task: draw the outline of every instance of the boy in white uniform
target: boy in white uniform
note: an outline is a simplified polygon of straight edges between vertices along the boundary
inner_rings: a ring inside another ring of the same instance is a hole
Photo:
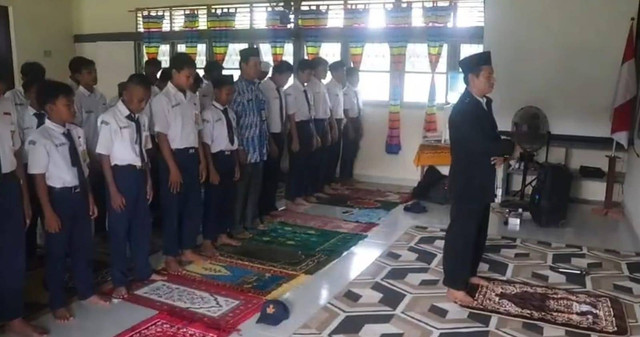
[[[359,151],[360,141],[363,136],[363,131],[361,119],[362,109],[362,103],[358,89],[359,79],[359,72],[357,68],[351,67],[346,69],[347,84],[344,93],[345,116],[347,120],[344,128],[344,132],[342,148],[342,156],[340,164],[340,178],[342,182],[350,182],[353,178],[353,171],[356,157]]]
[[[25,62],[21,67],[20,71],[21,79],[23,84],[28,81],[44,81],[46,74],[46,69],[40,63],[36,62]],[[29,105],[29,101],[23,87],[17,87],[7,92],[5,95],[7,97],[13,102],[15,109],[18,113]]]
[[[332,130],[332,142],[329,147],[328,153],[327,168],[325,179],[325,186],[329,186],[336,182],[336,176],[337,166],[340,160],[343,133],[344,107],[344,87],[346,84],[345,63],[341,61],[337,61],[330,64],[329,69],[332,75],[332,79],[326,86],[329,97],[331,109],[331,119],[334,121],[336,130]]]

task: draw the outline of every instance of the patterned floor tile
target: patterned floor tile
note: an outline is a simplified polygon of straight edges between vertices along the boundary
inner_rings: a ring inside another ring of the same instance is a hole
[[[419,296],[412,296],[404,307],[402,313],[411,318],[438,330],[473,328],[488,328],[491,322],[492,316],[470,312],[453,303],[444,295],[432,296],[421,295]]]
[[[340,318],[341,314],[339,310],[330,305],[327,305],[320,310],[296,332],[296,335],[303,336],[319,336],[328,334],[331,328],[336,325],[337,322],[339,322],[338,318]]]
[[[579,274],[567,274],[556,272],[550,269],[549,265],[519,265],[512,268],[511,278],[518,281],[537,285],[553,287],[567,290],[572,289],[586,288],[586,277]]]
[[[399,307],[407,295],[380,282],[352,282],[347,289],[339,293],[339,295],[332,300],[331,304],[345,312],[393,312]]]
[[[368,315],[350,315],[345,317],[328,336],[353,337],[365,336],[368,337],[428,337],[434,334],[431,330],[416,322],[401,316],[390,314],[372,314]]]
[[[371,281],[380,279],[391,268],[377,261],[375,261],[367,267],[363,272],[354,279],[354,281]]]
[[[626,275],[610,275],[603,276],[599,275],[590,277],[591,285],[591,289],[595,290],[602,293],[619,298],[632,303],[640,303],[640,278],[638,278]]]
[[[621,274],[623,271],[623,266],[621,262],[591,254],[579,253],[558,253],[552,255],[552,264],[560,267],[564,267],[572,269],[580,269],[588,271],[591,274]]]
[[[382,279],[386,283],[400,289],[405,292],[413,295],[424,294],[430,294],[445,293],[447,288],[442,285],[443,274],[442,271],[433,268],[425,267],[395,267],[390,269]]]
[[[388,251],[383,254],[379,261],[388,265],[393,266],[422,265],[430,265],[439,259],[440,254],[429,251],[412,246],[408,247],[400,246],[394,244],[394,245],[390,247]]]

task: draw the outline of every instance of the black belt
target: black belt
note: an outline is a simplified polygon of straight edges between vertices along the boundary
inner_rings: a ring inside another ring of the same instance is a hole
[[[145,169],[145,166],[139,165],[113,165],[113,168],[120,169],[137,170],[141,170]]]
[[[227,150],[223,150],[212,153],[212,155],[217,156],[228,156],[232,155],[233,151],[234,150],[225,151]]]
[[[15,170],[5,173],[2,173],[0,176],[1,177],[0,180],[9,179],[18,179],[18,177]]]
[[[187,148],[173,149],[173,152],[180,153],[189,153],[187,154],[195,153],[197,152],[197,148],[193,147],[185,147]]]
[[[57,187],[47,186],[49,191],[51,192],[60,193],[78,193],[81,191],[81,187],[78,185],[70,187]]]

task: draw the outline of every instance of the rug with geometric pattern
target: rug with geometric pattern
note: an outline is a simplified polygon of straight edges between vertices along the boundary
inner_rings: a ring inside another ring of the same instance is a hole
[[[388,337],[467,336],[471,337],[492,336],[515,336],[519,337],[554,336],[586,337],[592,335],[535,322],[529,322],[469,311],[449,301],[446,296],[446,289],[442,283],[442,250],[444,243],[444,230],[422,227],[414,227],[405,232],[396,242],[361,274],[297,331],[294,336]],[[574,291],[590,291],[619,299],[623,304],[629,324],[630,336],[640,336],[639,314],[640,310],[640,253],[588,248],[579,246],[503,237],[490,237],[479,270],[479,276],[520,282]],[[586,270],[586,275],[563,273],[562,268]]]

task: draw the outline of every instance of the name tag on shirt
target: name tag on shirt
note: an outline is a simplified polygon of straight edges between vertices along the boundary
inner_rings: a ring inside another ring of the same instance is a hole
[[[214,122],[217,123],[223,120],[223,118],[217,118],[217,120],[216,118]]]
[[[122,130],[123,129],[128,129],[131,127],[127,125],[124,126],[120,126],[118,127]]]
[[[92,110],[85,110],[84,113],[89,114],[94,113],[94,111]]]
[[[181,103],[178,103],[171,106],[172,109],[180,106]]]
[[[57,148],[65,146],[68,146],[68,143],[64,142],[66,143],[60,143],[54,145],[57,147]]]

